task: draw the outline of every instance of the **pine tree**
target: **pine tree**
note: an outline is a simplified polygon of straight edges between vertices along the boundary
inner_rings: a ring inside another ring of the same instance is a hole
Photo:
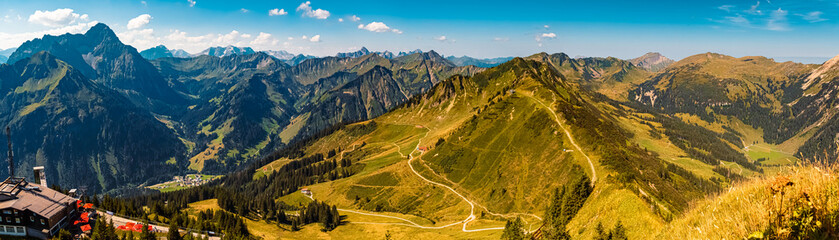
[[[143,225],[141,233],[140,240],[157,240],[156,236],[151,232],[149,231],[148,226],[149,226],[147,221]]]
[[[108,239],[104,227],[105,229],[105,224],[103,220],[101,219],[97,219],[93,228],[91,236],[91,240],[104,240]]]
[[[299,217],[295,217],[297,218],[293,218],[291,222],[291,230],[294,231],[298,231],[300,230],[299,221]],[[303,216],[301,213],[301,217]]]
[[[517,217],[515,220],[508,220],[505,226],[504,230],[502,234],[501,239],[506,240],[521,240],[525,239],[525,233],[523,227],[523,223],[521,219]]]
[[[565,194],[565,188],[560,189],[558,188],[554,190],[553,197],[549,206],[545,213],[544,222],[543,233],[546,239],[567,239],[563,236],[567,235],[565,232],[565,224],[562,219],[563,207],[562,203],[563,201],[563,197]]]
[[[53,239],[62,240],[73,240],[73,238],[72,234],[65,229],[61,229],[58,234],[56,238]]]
[[[598,224],[595,229],[595,233],[594,240],[610,240],[611,238],[610,234],[605,231],[603,227],[602,223],[598,222]]]
[[[622,224],[620,220],[616,223],[616,225],[614,229],[611,233],[612,240],[627,240],[628,238],[626,235],[626,231]]]
[[[340,213],[338,212],[337,208],[338,207],[333,205],[332,208],[333,223],[332,226],[333,229],[339,226],[341,221]]]
[[[175,219],[171,219],[169,227],[167,237],[168,240],[183,240],[179,232],[179,227],[176,220]]]
[[[116,229],[113,224],[113,219],[109,220],[106,226],[106,235],[108,239],[117,239],[118,237],[117,232],[116,234]],[[103,221],[104,223],[104,220]]]

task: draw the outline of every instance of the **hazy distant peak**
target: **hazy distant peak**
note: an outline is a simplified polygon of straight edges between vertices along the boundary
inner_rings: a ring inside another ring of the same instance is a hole
[[[658,71],[664,69],[676,61],[668,58],[657,52],[649,52],[640,57],[629,60],[633,65],[652,71]]]

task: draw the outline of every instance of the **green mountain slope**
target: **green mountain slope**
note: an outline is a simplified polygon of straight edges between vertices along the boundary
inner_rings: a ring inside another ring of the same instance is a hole
[[[162,58],[151,62],[157,67],[173,88],[191,96],[193,105],[182,117],[172,119],[182,125],[183,137],[196,144],[191,153],[191,169],[204,170],[204,162],[210,160],[216,164],[209,171],[222,172],[237,166],[241,162],[282,147],[295,139],[301,139],[312,135],[335,124],[364,120],[381,115],[414,95],[427,91],[438,79],[457,74],[469,74],[481,70],[474,67],[456,67],[432,52],[415,54],[392,60],[383,58],[375,54],[370,54],[356,58],[319,58],[307,60],[295,66],[290,66],[264,53],[222,57],[204,56],[183,59],[175,58]],[[256,103],[262,106],[246,110],[240,109]],[[265,86],[256,88],[251,87],[257,82]]]
[[[571,83],[579,85],[589,90],[597,92],[615,100],[621,100],[626,99],[628,90],[632,89],[649,78],[650,73],[644,69],[633,65],[631,62],[611,57],[607,58],[582,58],[578,59],[572,58],[563,53],[550,54],[544,53],[540,53],[527,57],[528,59],[546,63],[567,78]]]
[[[405,214],[426,226],[443,226],[460,221],[470,214],[469,202],[475,205],[476,222],[467,224],[467,228],[498,227],[498,221],[513,216],[523,216],[527,222],[537,223],[550,199],[549,191],[569,185],[583,174],[594,180],[595,194],[580,210],[580,219],[570,222],[569,231],[576,236],[589,236],[593,229],[583,227],[577,221],[587,222],[597,212],[607,212],[616,218],[639,219],[632,227],[648,225],[660,226],[663,219],[686,210],[689,202],[719,188],[715,183],[697,177],[692,173],[662,160],[631,141],[633,136],[610,113],[599,109],[602,103],[592,97],[591,93],[574,85],[550,65],[518,58],[470,77],[455,76],[441,82],[424,94],[413,97],[402,106],[369,122],[351,125],[307,144],[304,156],[319,154],[341,162],[349,160],[355,170],[352,176],[309,186],[316,198],[344,208]],[[289,159],[280,159],[256,171],[265,174]],[[615,210],[603,210],[616,199],[623,199],[625,206]],[[439,183],[453,188],[448,189],[427,181]],[[642,236],[643,232],[632,232],[633,236]],[[631,211],[615,212],[622,209],[635,209]]]
[[[824,115],[812,114],[801,114],[804,108],[805,102],[813,99],[804,95],[802,86],[806,77],[816,66],[789,62],[781,63],[762,57],[749,57],[737,58],[716,54],[708,53],[696,55],[675,63],[649,80],[630,92],[629,97],[634,100],[664,113],[675,114],[682,113],[698,117],[701,121],[728,127],[726,131],[742,135],[747,133],[731,129],[738,127],[733,123],[741,121],[753,129],[761,129],[760,136],[748,142],[743,139],[733,140],[733,144],[747,147],[759,142],[783,146],[783,152],[795,152],[802,143],[802,130],[814,123],[814,118],[819,118]]]
[[[66,184],[70,186],[86,186],[90,191],[95,192],[124,186],[129,183],[155,182],[158,176],[174,173],[185,162],[183,144],[172,131],[145,110],[134,106],[129,100],[118,93],[91,81],[68,64],[47,53],[41,52],[19,61],[12,65],[0,65],[0,71],[3,77],[0,106],[0,121],[8,123],[11,127],[18,172],[25,173],[35,166],[48,165],[47,172],[51,182]]]

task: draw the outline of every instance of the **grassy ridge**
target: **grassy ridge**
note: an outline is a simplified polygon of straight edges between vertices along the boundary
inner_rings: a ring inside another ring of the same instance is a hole
[[[692,210],[665,226],[657,237],[663,239],[684,239],[684,237],[710,239],[743,239],[753,234],[767,236],[774,234],[780,239],[795,238],[813,232],[797,232],[793,227],[800,229],[810,229],[816,232],[833,231],[831,235],[821,237],[836,237],[839,218],[839,197],[836,193],[839,189],[839,178],[836,167],[812,166],[790,167],[777,175],[758,178],[734,186],[726,193],[698,202]],[[812,217],[820,213],[822,217],[814,217],[812,222],[802,222],[802,214]],[[780,188],[785,192],[781,195]],[[817,229],[816,224],[822,227]],[[781,205],[782,198],[785,203]],[[780,218],[780,222],[775,222]],[[819,235],[809,235],[814,237]]]

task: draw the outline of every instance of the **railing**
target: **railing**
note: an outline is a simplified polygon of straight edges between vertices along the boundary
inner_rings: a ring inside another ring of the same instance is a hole
[[[96,208],[96,210],[100,212],[104,212],[108,215],[116,216],[122,218],[134,221],[138,223],[142,223],[147,222],[150,224],[157,225],[164,228],[167,228],[168,223],[165,223],[151,220],[141,219],[133,217],[122,215],[105,210],[104,209]],[[204,231],[193,229],[183,227],[179,227],[179,230],[183,230],[189,233],[195,233],[202,234],[206,236],[211,237],[215,236],[222,237],[225,235],[220,232]]]

